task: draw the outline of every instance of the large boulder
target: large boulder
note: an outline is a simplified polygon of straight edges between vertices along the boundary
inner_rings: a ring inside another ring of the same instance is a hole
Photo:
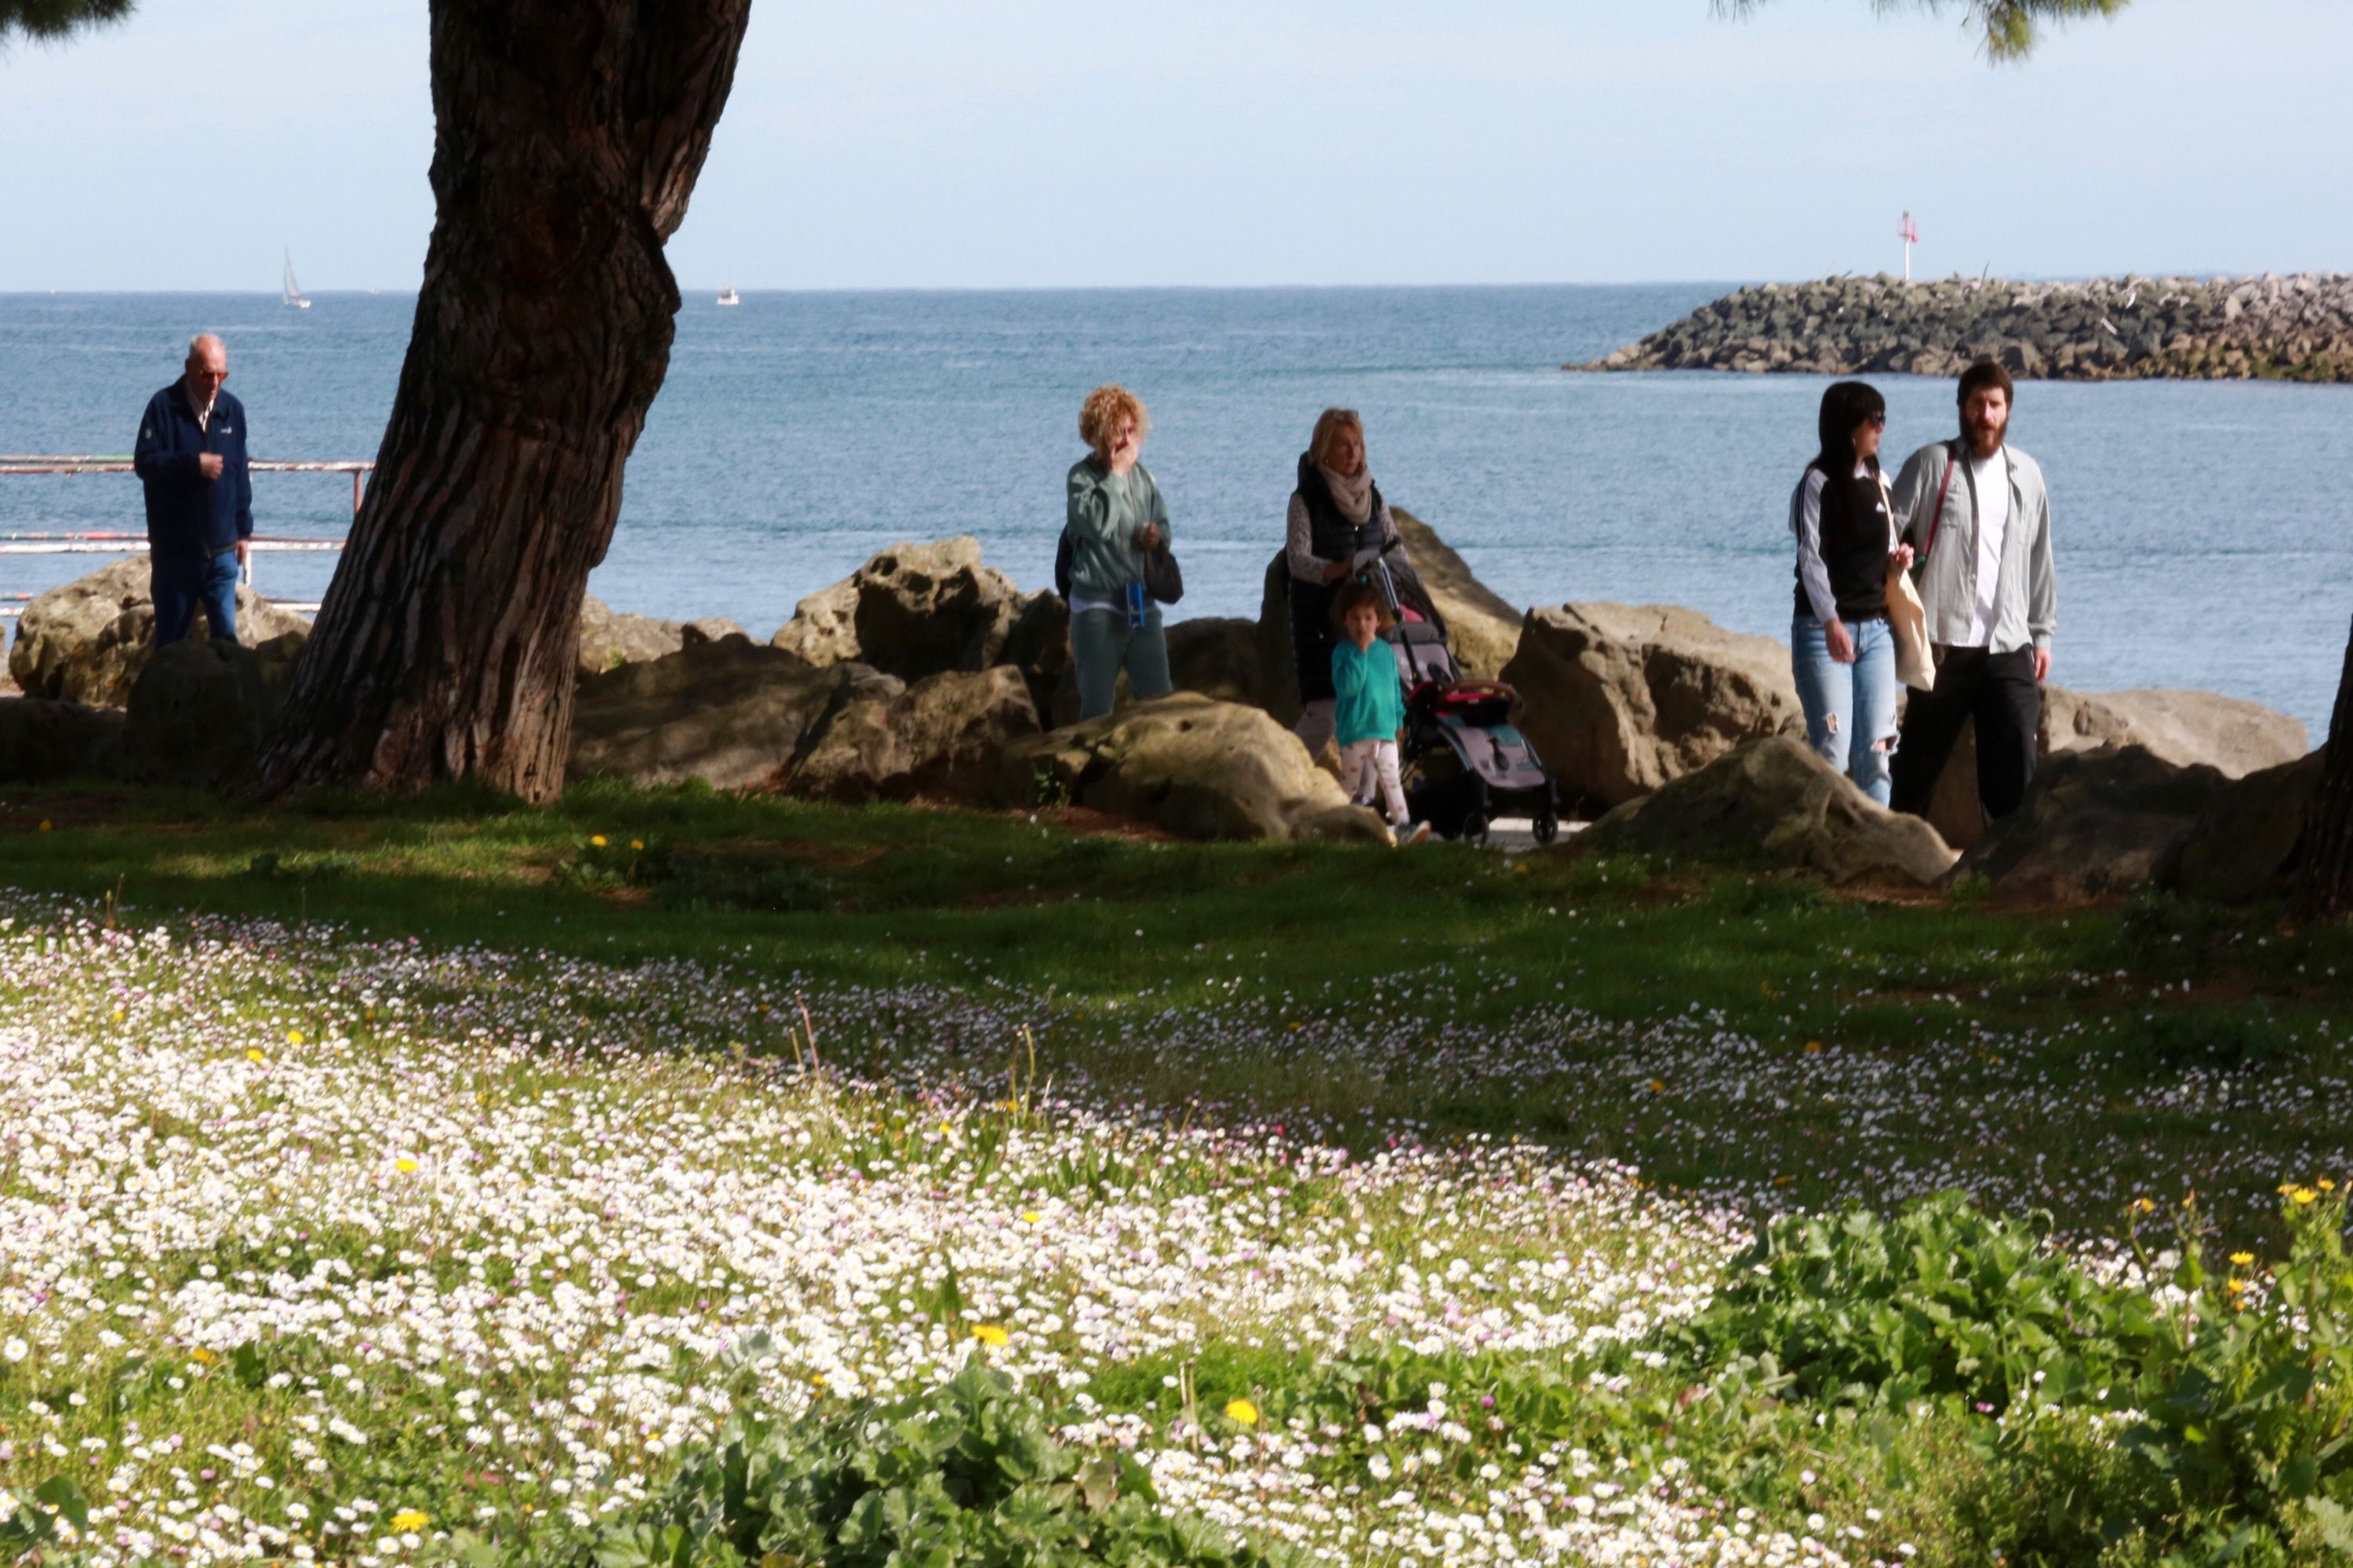
[[[1238,619],[1204,617],[1166,623],[1165,630],[1173,689],[1198,693],[1217,700],[1266,707],[1267,683],[1259,644],[1258,622]],[[1080,704],[1075,675],[1066,659],[1046,709],[1051,724],[1059,727],[1077,721]],[[1114,710],[1131,705],[1134,693],[1124,671],[1116,683]]]
[[[1746,742],[1703,768],[1679,775],[1651,793],[1619,806],[1567,842],[1567,853],[1648,853],[1675,859],[1739,865],[1767,864],[1814,872],[1835,883],[1931,884],[1947,874],[1957,857],[1927,823],[1882,808],[1820,758],[1801,738],[1777,736]]]
[[[630,663],[656,659],[692,644],[746,635],[743,627],[725,618],[703,618],[683,622],[616,610],[592,595],[583,600],[579,631],[578,671],[584,678]]]
[[[1804,736],[1804,725],[1785,643],[1773,639],[1733,633],[1688,608],[1586,602],[1530,610],[1522,626],[1516,652],[1501,674],[1525,700],[1519,724],[1561,787],[1565,799],[1617,806],[1709,765],[1746,742],[1775,736]]]
[[[2184,895],[2221,902],[2237,902],[2287,894],[2306,813],[2326,766],[2326,747],[2303,758],[2221,783],[2188,832],[2156,866],[2157,884]]]
[[[583,681],[576,693],[568,773],[574,779],[605,773],[651,784],[699,779],[721,789],[766,786],[812,746],[834,715],[861,694],[897,694],[903,683],[858,662],[818,668],[793,653],[734,637],[689,647],[653,660],[628,664]]]
[[[975,673],[944,672],[894,692],[880,683],[852,696],[789,770],[786,792],[796,797],[854,803],[922,799],[950,803],[971,801],[986,794],[994,782],[1000,756],[1010,741],[1039,733],[1039,718],[1021,672],[1009,664]]]
[[[968,535],[923,544],[902,543],[876,555],[850,577],[798,602],[793,619],[776,633],[771,643],[819,666],[857,661],[909,682],[947,670],[977,671],[1001,662],[1008,641],[1035,597],[1024,594],[1005,574],[981,564],[981,546]]]
[[[1459,666],[1470,679],[1496,680],[1517,649],[1523,618],[1522,611],[1478,580],[1459,555],[1444,542],[1430,525],[1413,514],[1393,506],[1391,511],[1415,571],[1447,625],[1450,646]]]
[[[153,620],[148,557],[133,555],[36,597],[20,616],[8,662],[11,675],[26,695],[108,706],[123,705],[152,649]],[[308,633],[310,622],[302,617],[270,604],[242,583],[237,588],[238,641],[250,648],[289,633]],[[209,640],[212,629],[199,609],[191,633],[196,641]]]
[[[127,721],[124,711],[65,701],[21,697],[0,699],[0,783],[47,783],[67,779],[101,775],[109,768]]]
[[[2303,722],[2253,702],[2204,692],[2157,688],[2083,694],[2046,684],[2037,737],[2040,757],[2106,747],[2139,747],[2162,760],[2182,767],[2206,766],[2233,779],[2291,762],[2306,755],[2308,736]],[[1974,725],[1965,725],[1933,796],[1928,818],[1956,848],[1970,849],[1985,836],[1985,822],[1976,789]]]
[[[1314,766],[1298,738],[1262,709],[1177,692],[1106,716],[1013,743],[1000,758],[993,798],[1001,806],[1032,806],[1043,801],[1070,804],[1151,822],[1187,839],[1282,839],[1321,836],[1366,836],[1366,813],[1350,807],[1337,782]]]
[[[1021,670],[1037,709],[1041,715],[1052,712],[1057,691],[1066,683],[1070,664],[1068,605],[1058,593],[1041,590],[1023,597],[1015,612],[997,656],[1000,661]]]
[[[1961,863],[1962,874],[1982,875],[2003,898],[2039,902],[2094,900],[2126,894],[2150,884],[2159,867],[2168,863],[2215,800],[2225,780],[2218,769],[2200,765],[2181,768],[2140,747],[2108,747],[2087,750],[2064,750],[2042,761],[2019,810],[1994,823]]]
[[[1450,648],[1466,677],[1496,680],[1518,646],[1522,613],[1476,578],[1459,555],[1425,521],[1392,504],[1391,511],[1415,572],[1447,626]],[[1290,577],[1284,552],[1277,550],[1262,574],[1261,608],[1253,641],[1260,680],[1255,701],[1286,725],[1296,723],[1301,709],[1289,609]]]
[[[144,663],[127,700],[127,724],[115,750],[111,771],[126,781],[208,786],[224,781],[252,762],[285,701],[306,635],[289,632],[252,649],[225,641],[183,641],[155,651]]]

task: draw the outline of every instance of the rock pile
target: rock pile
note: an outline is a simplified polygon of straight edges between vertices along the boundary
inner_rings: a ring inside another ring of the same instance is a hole
[[[1884,373],[1951,376],[1979,358],[1996,358],[2021,377],[2077,380],[2259,377],[2322,382],[2353,381],[2353,274],[2305,274],[2240,279],[2123,278],[2078,283],[1955,279],[1908,283],[1884,275],[1745,287],[1602,360],[1565,368],[1593,370],[1691,369],[1826,374]]]
[[[147,662],[153,641],[154,616],[150,592],[150,565],[144,556],[132,556],[36,596],[20,617],[8,660],[10,673],[26,696],[105,706],[123,706]],[[308,637],[308,620],[260,599],[249,586],[237,588],[238,638],[250,648],[290,633]],[[193,638],[206,641],[211,630],[200,608],[194,620]]]
[[[586,604],[570,772],[851,802],[914,800],[1025,810],[1057,802],[1132,818],[1185,837],[1379,839],[1383,824],[1346,799],[1286,726],[1298,708],[1279,556],[1259,620],[1195,618],[1167,627],[1176,694],[1080,725],[1068,666],[1066,607],[1053,593],[1023,591],[964,538],[895,546],[816,596],[765,645],[724,621],[667,622]],[[2042,770],[2020,814],[1989,832],[1977,808],[1973,753],[1965,743],[1948,766],[1928,823],[1888,817],[1808,751],[1786,643],[1736,634],[1683,607],[1577,602],[1513,613],[1424,523],[1398,514],[1413,558],[1470,674],[1499,674],[1521,694],[1517,721],[1573,805],[1609,814],[1578,840],[1581,853],[1613,851],[1783,865],[1835,880],[1925,881],[1943,875],[1955,851],[2003,897],[2096,899],[2150,884],[2211,897],[2262,896],[2281,887],[2316,771],[2300,723],[2252,704],[2197,692],[2043,693]],[[18,666],[35,694],[0,702],[0,782],[49,781],[77,776],[202,784],[234,778],[277,715],[303,638],[255,615],[242,630],[261,647],[196,641],[149,655],[143,563],[124,563],[46,595],[18,636]]]

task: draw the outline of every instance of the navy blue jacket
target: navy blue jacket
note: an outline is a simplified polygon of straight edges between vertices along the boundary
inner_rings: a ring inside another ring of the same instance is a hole
[[[134,450],[133,468],[143,482],[150,551],[180,558],[207,558],[232,548],[253,532],[245,418],[240,401],[224,390],[216,394],[207,429],[198,426],[183,381],[176,381],[155,394],[146,408]],[[207,481],[199,472],[198,457],[206,451],[219,453],[225,461],[219,479]]]

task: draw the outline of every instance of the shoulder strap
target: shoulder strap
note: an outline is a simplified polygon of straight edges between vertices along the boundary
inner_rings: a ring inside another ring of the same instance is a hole
[[[1921,558],[1924,563],[1933,550],[1946,504],[1960,460],[1959,450],[1956,448],[1950,451],[1947,472],[1932,518],[1928,535],[1923,549]]]

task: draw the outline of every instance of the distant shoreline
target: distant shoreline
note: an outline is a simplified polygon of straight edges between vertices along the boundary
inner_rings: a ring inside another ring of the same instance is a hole
[[[1954,375],[1972,361],[1993,357],[2021,378],[2096,381],[2142,379],[2257,379],[2353,384],[2353,274],[2298,274],[2232,279],[2122,277],[2075,282],[2028,282],[1991,279],[1906,281],[1885,275],[1745,286],[1602,359],[1563,366],[1584,371],[1707,369],[1748,373]]]

